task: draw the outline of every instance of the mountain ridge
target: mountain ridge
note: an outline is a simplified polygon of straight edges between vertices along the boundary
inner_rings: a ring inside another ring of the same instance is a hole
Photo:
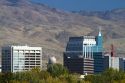
[[[116,8],[118,9],[114,9],[110,11],[82,11],[82,10],[77,12],[73,11],[73,13],[77,13],[82,15],[91,16],[95,16],[99,17],[103,19],[107,19],[107,20],[111,19],[114,20],[110,17],[113,15],[116,17],[118,15],[120,18],[120,16],[124,17],[119,19],[124,19],[125,15],[125,8]],[[118,18],[114,19],[117,20],[117,19]],[[116,15],[116,16],[115,16],[115,15]]]
[[[120,12],[120,14],[109,13],[112,18],[106,19],[101,18],[97,15],[83,15],[80,13],[75,13],[62,11],[58,9],[52,8],[49,7],[43,4],[32,3],[32,2],[24,0],[16,0],[20,2],[10,2],[7,0],[1,0],[0,3],[0,46],[6,45],[9,44],[19,44],[23,45],[28,44],[34,46],[39,46],[43,47],[43,57],[46,61],[47,60],[49,56],[56,56],[58,60],[62,61],[62,57],[63,51],[65,51],[66,42],[67,42],[69,37],[72,36],[92,35],[97,35],[98,33],[98,26],[102,26],[102,30],[104,37],[104,39],[105,47],[110,45],[110,43],[113,43],[114,39],[118,41],[114,43],[119,49],[120,49],[125,47],[125,44],[120,42],[122,44],[119,44],[119,41],[124,41],[125,35],[124,31],[125,29],[125,23],[124,25],[125,20],[121,17],[125,18],[124,14],[125,12],[123,12],[123,16]],[[117,12],[119,11],[121,10],[117,10]]]

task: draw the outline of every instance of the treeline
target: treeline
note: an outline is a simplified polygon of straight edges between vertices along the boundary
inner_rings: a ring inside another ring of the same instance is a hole
[[[94,75],[90,75],[86,76],[84,80],[87,81],[89,81],[91,83],[125,83],[125,72],[124,72],[120,70],[120,71],[112,69],[113,68],[111,68],[107,70],[102,73]]]
[[[68,70],[61,65],[59,64],[55,64],[53,65],[49,65],[46,71],[41,70],[38,68],[33,69],[30,71],[23,72],[11,73],[7,72],[9,73],[0,73],[0,83],[125,83],[125,72],[121,71],[113,70],[114,69],[109,69],[100,74],[92,75],[85,76],[85,78],[83,79],[79,79],[80,74],[72,74],[68,72]]]
[[[30,71],[23,72],[11,73],[7,72],[9,73],[0,73],[0,83],[86,83],[83,81],[78,79],[79,75],[78,77],[77,74],[69,74],[68,70],[61,65],[59,64],[55,64],[53,65],[49,65],[46,71],[42,70],[38,69],[40,68],[35,68]]]

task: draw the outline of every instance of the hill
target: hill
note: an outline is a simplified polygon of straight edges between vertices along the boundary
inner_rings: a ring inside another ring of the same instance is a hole
[[[125,47],[125,46],[124,42],[117,44],[120,43],[115,41],[124,41],[125,36],[125,22],[125,9],[123,9],[113,10],[105,14],[96,12],[91,14],[89,12],[87,15],[86,11],[84,14],[78,13],[80,12],[74,13],[62,11],[54,8],[51,8],[43,4],[39,4],[31,2],[28,0],[0,0],[0,46],[11,44],[18,44],[23,45],[27,44],[33,46],[39,46],[43,47],[43,58],[46,63],[46,59],[50,56],[56,56],[58,61],[62,61],[62,56],[67,40],[68,42],[68,37],[73,36],[78,36],[90,34],[95,35],[97,35],[98,30],[98,26],[102,26],[102,29],[104,36],[105,47],[109,46],[110,42],[108,41],[112,41],[111,43],[115,40],[114,45],[115,43],[116,47],[124,52],[124,49],[120,49]]]

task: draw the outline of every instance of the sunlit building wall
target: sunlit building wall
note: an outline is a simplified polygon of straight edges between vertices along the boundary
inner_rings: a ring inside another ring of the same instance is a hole
[[[42,68],[42,49],[41,47],[37,47],[21,46],[4,46],[6,47],[2,47],[2,72],[17,72],[31,70],[32,68],[36,68],[37,67]]]

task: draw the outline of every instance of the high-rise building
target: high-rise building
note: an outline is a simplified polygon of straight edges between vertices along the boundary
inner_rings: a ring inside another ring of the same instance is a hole
[[[66,66],[69,70],[69,71],[78,73],[83,74],[87,73],[90,74],[102,72],[104,70],[103,63],[103,59],[104,61],[102,50],[103,52],[103,45],[102,41],[103,41],[102,35],[100,30],[98,36],[88,36],[74,37],[70,37],[68,42],[67,44],[66,51],[64,53],[64,66]]]
[[[42,49],[41,47],[37,47],[21,46],[4,46],[6,47],[2,47],[2,72],[17,72],[31,70],[32,68],[36,68],[37,67],[42,68]]]

